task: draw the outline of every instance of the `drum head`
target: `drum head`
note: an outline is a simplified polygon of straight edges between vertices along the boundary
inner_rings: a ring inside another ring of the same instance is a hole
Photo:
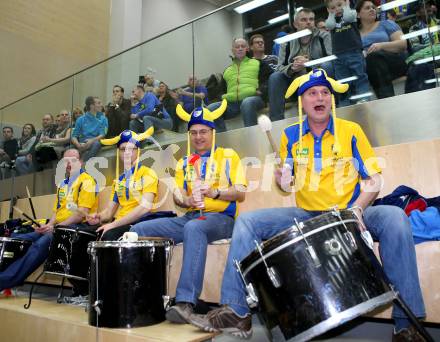
[[[130,248],[153,247],[166,247],[172,245],[172,240],[163,238],[155,238],[153,239],[130,242],[128,241],[100,241],[90,242],[88,247],[92,250],[102,248]]]
[[[342,210],[337,212],[340,216],[340,218],[333,211],[327,212],[307,220],[303,222],[302,233],[306,234],[320,228],[340,222],[340,219],[349,222],[359,221],[358,220],[354,213],[350,210]],[[260,244],[263,255],[271,254],[282,248],[290,244],[295,243],[295,240],[302,240],[301,233],[297,226],[293,224],[293,226],[285,230]],[[261,255],[256,249],[241,261],[242,271],[258,260],[261,260]]]

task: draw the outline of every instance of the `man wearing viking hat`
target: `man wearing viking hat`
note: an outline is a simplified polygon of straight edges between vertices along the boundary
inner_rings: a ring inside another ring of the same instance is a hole
[[[177,113],[180,118],[188,122],[188,145],[187,156],[180,160],[176,167],[174,200],[177,205],[187,209],[186,214],[180,217],[159,219],[134,225],[131,230],[142,236],[155,236],[172,238],[176,243],[183,242],[184,251],[182,268],[176,292],[176,305],[167,310],[166,317],[169,321],[176,323],[187,323],[202,290],[207,248],[209,242],[230,237],[238,209],[238,202],[242,202],[245,197],[246,180],[239,156],[233,149],[219,147],[215,145],[215,128],[214,121],[227,109],[225,100],[217,110],[211,112],[206,108],[196,108],[191,115],[185,112],[181,105],[177,105]],[[194,148],[194,154],[190,155],[190,147]]]
[[[317,69],[294,80],[287,91],[286,99],[298,90],[299,122],[284,129],[281,139],[280,154],[283,168],[275,171],[275,178],[280,188],[286,191],[291,191],[292,174],[295,187],[297,207],[273,208],[244,213],[238,217],[234,227],[231,246],[223,278],[222,289],[221,308],[211,311],[206,316],[192,315],[190,322],[203,330],[216,332],[223,331],[245,339],[252,335],[251,317],[246,298],[246,290],[234,264],[234,260],[241,261],[255,249],[255,241],[259,242],[270,238],[295,224],[295,220],[304,221],[335,207],[339,209],[353,208],[362,222],[361,229],[369,231],[375,239],[380,242],[381,255],[385,273],[416,316],[425,317],[424,304],[419,284],[413,239],[409,221],[403,210],[394,206],[369,206],[377,196],[381,187],[381,172],[373,150],[361,127],[356,123],[336,118],[335,111],[334,92],[342,93],[348,90],[348,85],[341,84],[327,76],[324,70]],[[409,325],[408,318],[400,308],[394,307],[393,316],[396,326],[395,331],[405,334],[415,332],[407,329]],[[303,109],[308,116],[303,120],[302,115]]]
[[[148,215],[151,211],[157,195],[158,187],[158,178],[155,172],[151,169],[139,163],[140,145],[141,141],[145,140],[153,134],[154,128],[152,127],[145,132],[139,135],[129,130],[123,131],[120,135],[110,139],[104,139],[100,141],[104,145],[112,145],[116,144],[117,148],[116,159],[116,175],[119,175],[119,158],[123,164],[123,173],[113,182],[110,200],[106,208],[100,212],[88,216],[87,218],[89,225],[100,225],[96,232],[102,232],[101,240],[116,240],[129,230],[131,224],[138,222],[144,219],[149,219]]]
[[[53,236],[53,232],[57,225],[67,226],[71,225],[81,230],[93,230],[93,227],[87,227],[83,222],[87,213],[95,211],[97,207],[97,189],[95,180],[82,168],[83,162],[80,156],[80,152],[73,148],[69,148],[64,152],[63,157],[60,163],[64,165],[66,178],[59,183],[57,187],[57,191],[53,209],[53,214],[46,224],[33,228],[36,230],[30,233],[13,235],[13,237],[19,239],[32,240],[33,243],[24,256],[13,263],[4,271],[0,273],[0,293],[3,289],[14,287],[22,284],[29,275],[42,264],[49,254],[49,249]],[[73,296],[84,295],[88,293],[88,283],[80,280],[72,280],[71,282],[74,287],[74,292]]]

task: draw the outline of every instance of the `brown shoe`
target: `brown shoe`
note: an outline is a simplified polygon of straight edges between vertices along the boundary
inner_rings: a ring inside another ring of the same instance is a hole
[[[211,332],[224,332],[243,339],[249,339],[252,335],[252,319],[250,313],[244,317],[237,316],[227,305],[222,307],[211,311],[204,315],[198,315],[194,314],[190,316],[189,323],[204,331]]]
[[[392,338],[392,342],[424,342],[426,341],[413,326],[408,327],[410,328],[400,330],[398,333],[394,333]]]
[[[177,304],[169,308],[165,314],[166,318],[169,322],[181,324],[189,323],[189,318],[192,313],[193,315],[193,308],[192,304],[188,303],[177,303]]]

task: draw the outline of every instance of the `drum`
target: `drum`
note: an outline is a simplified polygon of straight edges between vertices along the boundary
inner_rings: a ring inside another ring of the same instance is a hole
[[[8,266],[18,259],[24,256],[29,248],[32,244],[32,241],[27,240],[23,240],[14,238],[0,237],[0,272],[4,271]]]
[[[54,229],[52,241],[50,247],[49,254],[44,266],[44,273],[54,274],[70,278],[84,280],[88,280],[89,262],[89,258],[87,252],[88,243],[96,240],[97,234],[92,231],[82,231],[77,228],[64,228],[58,227]]]
[[[248,303],[255,303],[258,307],[259,315],[274,340],[307,341],[354,318],[392,301],[395,295],[386,283],[380,266],[373,252],[364,242],[358,228],[359,221],[351,210],[329,212],[295,225],[261,244],[239,264],[248,292]]]
[[[102,241],[90,243],[88,251],[91,256],[91,261],[89,307],[89,324],[93,326],[115,328],[128,328],[155,324],[165,320],[164,297],[167,292],[167,267],[169,260],[170,248],[172,244],[171,240],[155,238],[154,240],[145,240],[133,242],[123,241]]]

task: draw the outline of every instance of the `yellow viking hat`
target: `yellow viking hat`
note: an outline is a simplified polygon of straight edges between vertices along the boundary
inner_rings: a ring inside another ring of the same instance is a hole
[[[148,139],[149,137],[153,135],[154,131],[154,127],[153,126],[144,132],[140,134],[134,132],[129,130],[125,130],[119,135],[112,138],[106,139],[101,139],[100,141],[102,145],[106,145],[108,146],[116,144],[117,148],[116,157],[116,170],[115,179],[118,179],[119,169],[119,147],[122,143],[129,142],[133,144],[138,147],[138,152],[134,174],[135,174],[138,168],[138,163],[140,155],[140,143],[144,140]]]
[[[221,106],[211,112],[208,108],[204,107],[197,107],[193,110],[191,114],[187,113],[180,104],[177,105],[176,110],[177,115],[184,121],[188,122],[187,151],[187,170],[186,174],[188,175],[189,165],[189,158],[191,153],[190,148],[190,138],[189,131],[191,126],[195,124],[200,124],[205,125],[213,129],[213,138],[209,162],[207,166],[207,174],[205,179],[209,180],[208,173],[211,174],[211,166],[213,158],[215,146],[215,125],[214,120],[218,119],[226,110],[228,101],[224,100],[221,102]]]
[[[287,99],[291,96],[298,90],[298,104],[299,126],[300,135],[299,136],[299,151],[302,151],[302,140],[303,112],[301,95],[310,88],[316,86],[325,86],[332,92],[332,112],[335,142],[333,146],[333,153],[338,154],[340,151],[339,143],[336,132],[336,109],[334,93],[344,93],[348,90],[349,86],[348,84],[343,84],[327,76],[327,74],[325,70],[317,68],[306,74],[295,79],[290,85],[286,92],[285,97]]]

